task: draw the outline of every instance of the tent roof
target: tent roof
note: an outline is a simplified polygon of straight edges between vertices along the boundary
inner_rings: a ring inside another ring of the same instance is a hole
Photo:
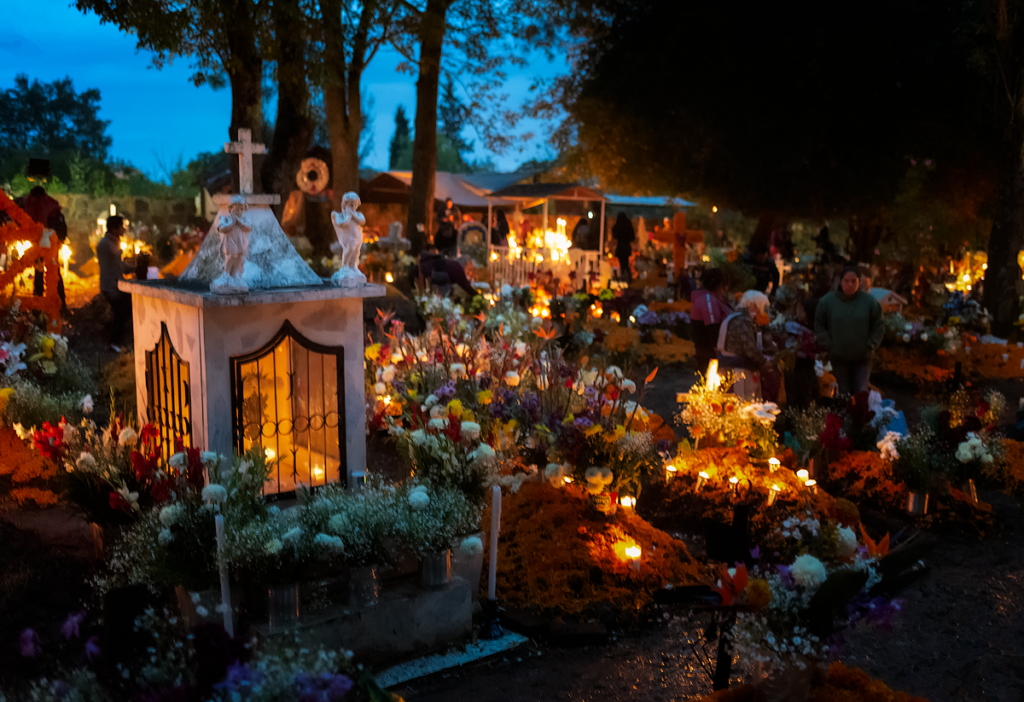
[[[523,184],[514,184],[491,193],[491,198],[505,198],[517,200],[540,200],[547,199],[586,200],[605,200],[604,195],[594,189],[583,186],[577,183],[527,183]]]
[[[524,169],[512,172],[485,172],[460,174],[459,178],[477,188],[490,193],[531,178],[542,172],[542,169]]]
[[[446,172],[436,172],[435,177],[435,200],[440,201],[451,199],[455,205],[462,207],[486,208],[488,204],[487,191],[470,184],[458,175]],[[392,171],[381,173],[367,184],[368,188],[380,192],[407,195],[412,179],[412,173],[408,171]],[[498,201],[493,204],[512,204],[504,201]]]
[[[697,204],[681,198],[660,196],[627,196],[608,193],[606,197],[609,204],[615,206],[665,207],[692,207]]]
[[[873,296],[875,300],[879,301],[888,295],[891,294],[903,304],[908,304],[907,300],[898,294],[890,290],[882,288],[872,287],[868,292]]]

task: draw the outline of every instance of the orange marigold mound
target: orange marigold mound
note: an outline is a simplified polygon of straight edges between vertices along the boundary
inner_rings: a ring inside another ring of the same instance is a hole
[[[19,438],[13,429],[0,427],[0,476],[10,476],[13,487],[10,493],[12,498],[20,505],[30,500],[40,506],[55,504],[58,500],[57,495],[45,488],[45,483],[56,475],[57,469],[54,463],[46,459]]]
[[[891,689],[882,682],[872,678],[863,670],[848,667],[838,661],[831,664],[826,674],[819,675],[810,694],[809,702],[928,702],[924,698]],[[751,685],[745,685],[737,688],[716,692],[701,699],[700,702],[755,702],[764,698],[759,690]]]
[[[651,601],[653,592],[667,584],[695,584],[703,581],[704,569],[691,557],[682,543],[650,525],[629,510],[620,509],[616,515],[606,518],[591,508],[583,491],[572,486],[559,490],[545,483],[524,483],[518,493],[503,497],[497,578],[499,597],[509,606],[539,610],[553,616],[580,615],[601,606],[610,607],[622,618],[629,618]],[[642,548],[640,571],[632,571],[625,549],[634,545]],[[489,510],[482,523],[490,525]]]

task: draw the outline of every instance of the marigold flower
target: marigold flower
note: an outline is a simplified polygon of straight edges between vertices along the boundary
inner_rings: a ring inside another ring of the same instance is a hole
[[[768,582],[763,579],[754,579],[749,582],[746,593],[748,603],[753,606],[759,608],[766,607],[771,603],[772,595]]]

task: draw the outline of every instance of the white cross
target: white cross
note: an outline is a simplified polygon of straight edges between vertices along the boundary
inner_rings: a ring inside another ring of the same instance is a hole
[[[244,195],[253,193],[253,178],[252,155],[266,153],[266,145],[251,142],[251,130],[246,128],[238,128],[238,141],[225,143],[225,152],[239,154],[239,192]]]

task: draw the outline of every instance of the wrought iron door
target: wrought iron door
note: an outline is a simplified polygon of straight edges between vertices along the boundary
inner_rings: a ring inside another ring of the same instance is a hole
[[[331,482],[346,482],[343,346],[323,346],[307,340],[287,320],[271,341],[259,350],[232,358],[232,403],[235,450],[241,453],[259,445],[275,464],[264,492],[269,496],[291,493],[299,487],[319,487]]]
[[[175,443],[179,438],[186,448],[192,446],[192,424],[189,364],[181,360],[170,339],[166,323],[162,323],[160,337],[154,349],[146,352],[147,415],[150,422],[158,428],[163,458],[166,462],[175,451]]]

